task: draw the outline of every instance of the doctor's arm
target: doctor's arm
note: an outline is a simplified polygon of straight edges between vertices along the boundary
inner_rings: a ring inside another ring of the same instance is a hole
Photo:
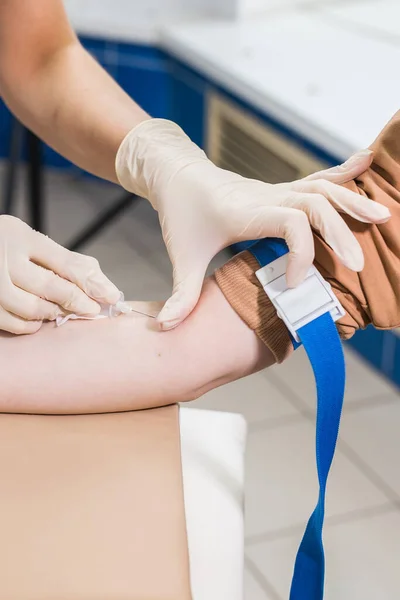
[[[84,49],[79,42],[69,23],[61,0],[0,0],[0,93],[11,110],[23,123],[62,155],[86,170],[111,181],[116,181],[114,162],[119,145],[130,129],[149,117],[117,84]]]

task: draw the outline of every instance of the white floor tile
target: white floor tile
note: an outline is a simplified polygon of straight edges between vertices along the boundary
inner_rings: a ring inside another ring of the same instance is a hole
[[[244,600],[270,600],[269,597],[252,575],[247,569],[245,569],[244,582]]]
[[[251,536],[279,530],[283,528],[305,524],[317,500],[317,482],[314,449],[315,430],[311,423],[304,419],[300,422],[264,431],[254,431],[249,434],[246,467],[246,535]],[[387,499],[343,454],[337,451],[328,487],[327,498],[327,516],[340,515],[356,510],[383,504]]]
[[[296,410],[273,384],[268,381],[264,372],[261,372],[219,388],[216,389],[206,394],[201,398],[192,404],[199,408],[242,413],[249,424],[255,423],[266,420],[273,420],[292,415],[297,414]]]
[[[56,172],[46,171],[44,181],[44,202],[45,206],[44,223],[47,234],[60,244],[64,245],[97,216],[98,212],[85,195],[77,192],[72,186],[70,177]],[[15,215],[29,223],[29,216],[25,191],[25,169],[20,167],[17,182],[15,201]]]
[[[134,248],[138,255],[148,262],[172,285],[172,269],[170,261],[162,236],[157,212],[151,206],[147,201],[139,200],[133,204],[132,209],[128,211],[120,223],[119,229],[125,240]]]
[[[400,496],[400,472],[399,468],[400,446],[400,402],[391,404],[369,407],[352,414],[345,414],[341,429],[341,437],[352,449],[356,451],[363,460]]]
[[[151,263],[142,257],[128,244],[124,238],[119,236],[118,231],[108,231],[86,247],[86,252],[94,256],[98,259],[103,270],[109,277],[124,293],[126,299],[135,300],[166,300],[171,290],[171,284],[167,282],[154,267]]]
[[[400,583],[399,568],[400,546],[400,512],[394,512],[362,520],[345,523],[325,528],[326,569],[326,587],[325,600],[393,600],[399,597]],[[267,542],[248,548],[247,553],[254,562],[283,598],[288,598],[295,555],[300,541],[296,536],[285,539]]]
[[[345,353],[347,373],[345,403],[351,403],[386,394],[398,393],[392,385],[378,375],[352,352],[346,348]],[[290,359],[281,365],[273,367],[273,372],[291,391],[295,395],[310,408],[314,408],[316,402],[315,389],[315,385],[310,364],[303,348],[299,348],[291,357]]]

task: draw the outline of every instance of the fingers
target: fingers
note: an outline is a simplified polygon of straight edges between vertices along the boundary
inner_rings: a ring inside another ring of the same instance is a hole
[[[266,237],[281,238],[285,240],[289,249],[289,260],[286,275],[287,283],[289,287],[295,287],[303,281],[314,260],[314,242],[311,227],[306,214],[301,209],[297,209],[286,207],[264,207],[256,212],[246,230],[244,239],[260,239]]]
[[[316,194],[294,194],[291,200],[291,207],[295,208],[302,211],[308,219],[312,227],[320,233],[323,238],[335,252],[343,264],[350,269],[354,271],[362,271],[364,264],[364,259],[361,247],[356,238],[340,215],[329,201],[323,196]]]
[[[362,270],[364,262],[362,250],[356,239],[342,218],[325,197],[315,194],[299,194],[293,193],[290,197],[290,207],[264,207],[256,211],[245,233],[247,239],[259,239],[265,237],[276,237],[285,239],[290,251],[287,273],[287,282],[289,287],[295,287],[304,279],[314,259],[314,243],[311,226],[317,230],[336,253],[345,266],[356,271]]]
[[[325,180],[319,179],[319,180],[304,182],[295,182],[292,188],[298,192],[312,193],[321,195],[328,199],[332,205],[338,210],[346,213],[357,220],[366,223],[373,223],[377,224],[386,222],[390,217],[390,212],[386,207],[348,189]]]
[[[6,294],[0,293],[0,301],[1,305],[6,311],[14,314],[23,319],[35,321],[54,320],[58,315],[62,314],[60,307],[37,296],[15,286],[11,285]]]
[[[173,270],[180,274],[175,275],[172,295],[167,301],[156,319],[160,325],[161,330],[166,331],[177,327],[183,320],[187,318],[196,306],[200,296],[207,266],[199,266],[186,273],[178,271],[175,264]]]
[[[58,307],[54,307],[49,303],[14,286],[11,280],[7,268],[0,269],[0,329],[11,333],[20,334],[27,334],[34,333],[40,329],[44,317],[41,315],[53,314]]]
[[[34,237],[31,246],[32,250],[30,258],[35,262],[52,271],[64,279],[76,285],[88,296],[101,303],[114,304],[119,300],[120,292],[116,287],[104,274],[101,270],[98,262],[95,258],[69,251],[58,244],[49,238],[37,232],[33,232]]]
[[[14,314],[10,313],[6,310],[0,306],[0,330],[8,332],[16,335],[31,334],[36,333],[40,329],[42,325],[42,321],[29,321],[22,318]]]
[[[368,169],[373,159],[373,152],[367,149],[359,152],[353,155],[345,162],[340,165],[314,173],[303,179],[302,181],[309,181],[317,179],[324,179],[337,184],[345,183],[355,178]]]
[[[57,315],[64,313],[60,309],[62,306],[66,311],[83,316],[95,316],[100,312],[100,308],[99,304],[87,296],[78,286],[48,270],[28,261],[21,264],[15,265],[10,274],[13,283],[20,288],[39,300],[43,297],[42,303],[48,301],[47,305],[57,308],[58,313],[53,310],[52,316],[40,317],[50,320],[54,320]],[[22,316],[22,312],[13,311]],[[44,304],[39,304],[42,308]]]

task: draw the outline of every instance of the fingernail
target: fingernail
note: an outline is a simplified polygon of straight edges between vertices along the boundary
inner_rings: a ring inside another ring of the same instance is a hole
[[[364,149],[360,151],[351,156],[344,164],[348,164],[353,162],[357,162],[364,158],[372,155],[373,151],[368,149]]]
[[[381,205],[376,205],[376,212],[380,213],[379,214],[379,218],[380,218],[386,221],[387,219],[388,221],[391,217],[391,214],[388,208]],[[379,206],[379,210],[378,208]]]
[[[342,165],[342,167],[348,167],[359,163],[360,162],[364,161],[366,157],[370,156],[373,152],[369,150],[363,150],[353,155],[346,161]]]
[[[351,270],[357,272],[361,272],[364,267],[364,257],[362,253],[357,252],[357,254],[353,253],[349,253],[342,257],[341,258],[344,265]]]
[[[295,276],[291,276],[288,278],[287,279],[287,286],[290,288],[295,288],[299,285],[301,284],[304,279],[305,278],[301,275],[297,275],[297,273]]]
[[[303,268],[299,269],[297,265],[293,265],[289,263],[288,268],[286,274],[286,283],[289,288],[295,288],[303,282],[306,277],[308,272],[308,267],[306,270]]]
[[[88,299],[88,301],[83,301],[79,308],[78,314],[84,316],[95,316],[99,314],[101,310],[101,309],[100,305],[96,302],[92,300]]]
[[[363,270],[364,266],[364,261],[360,262],[359,262],[352,260],[347,260],[343,261],[344,266],[353,271],[357,273],[361,272]]]
[[[163,331],[167,331],[172,329],[176,327],[180,322],[180,320],[176,318],[171,320],[159,322],[160,324],[160,329]]]
[[[163,322],[177,319],[176,308],[172,306],[171,306],[174,302],[174,301],[170,299],[164,306],[158,316],[158,320]]]
[[[102,276],[94,277],[89,280],[87,286],[87,292],[90,297],[102,303],[114,304],[117,303],[120,298],[120,292],[116,286],[108,280],[108,278],[103,275]]]
[[[390,211],[384,206],[374,202],[370,202],[364,206],[360,208],[360,217],[362,217],[368,222],[377,223],[377,224],[386,222],[390,219],[391,215]]]

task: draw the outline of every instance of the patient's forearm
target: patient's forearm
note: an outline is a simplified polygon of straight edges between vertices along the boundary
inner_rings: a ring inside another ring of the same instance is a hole
[[[271,353],[244,323],[227,302],[213,279],[206,282],[199,305],[189,319],[178,328],[169,332],[156,331],[154,320],[134,313],[116,318],[93,321],[70,321],[58,329],[49,323],[33,336],[11,337],[4,333],[0,339],[0,354],[2,358],[2,382],[0,394],[0,412],[64,413],[106,412],[146,408],[193,399],[212,388],[257,371],[273,362]]]

